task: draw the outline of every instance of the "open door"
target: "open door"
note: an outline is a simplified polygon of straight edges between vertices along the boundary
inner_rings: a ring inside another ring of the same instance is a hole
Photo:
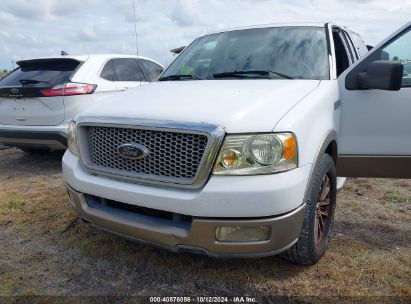
[[[411,21],[375,47],[361,60],[357,62],[338,77],[342,110],[339,137],[339,155],[337,163],[337,172],[338,176],[357,177],[374,177],[411,178],[411,76],[404,67],[411,65]]]

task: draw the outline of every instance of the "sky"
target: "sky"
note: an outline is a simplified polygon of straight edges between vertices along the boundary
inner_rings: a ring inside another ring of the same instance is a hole
[[[411,0],[253,0],[135,0],[139,54],[156,60],[166,65],[174,59],[169,50],[189,43],[197,37],[220,29],[259,24],[282,22],[329,21],[349,28],[360,34],[367,44],[374,45],[383,39],[411,19]],[[0,0],[0,69],[12,69],[12,62],[21,59],[58,55],[62,49],[70,54],[111,53],[136,54],[136,46],[134,26],[133,0]]]

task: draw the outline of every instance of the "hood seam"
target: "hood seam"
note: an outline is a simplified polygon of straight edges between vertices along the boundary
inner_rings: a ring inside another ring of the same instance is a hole
[[[286,115],[295,107],[304,99],[309,95],[315,90],[318,88],[321,83],[321,80],[319,80],[317,86],[316,86],[306,94],[302,97],[287,111],[284,114],[274,125],[272,129],[272,133],[274,131],[277,126]]]

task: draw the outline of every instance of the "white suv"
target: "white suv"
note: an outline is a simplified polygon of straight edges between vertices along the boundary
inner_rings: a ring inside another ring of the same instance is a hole
[[[90,105],[115,93],[153,81],[161,74],[163,68],[159,63],[144,57],[139,57],[131,55],[101,54],[97,55],[65,56],[23,60],[16,63],[20,66],[0,81],[0,142],[7,145],[19,147],[28,152],[37,152],[52,149],[65,149],[68,125],[72,118]]]
[[[176,251],[185,250],[216,256],[263,256],[282,253],[285,258],[300,264],[313,264],[324,254],[329,242],[336,204],[336,176],[411,177],[411,87],[402,85],[403,65],[397,61],[381,61],[382,52],[403,61],[411,59],[411,22],[368,52],[359,35],[333,24],[313,24],[264,25],[219,32],[198,38],[183,51],[154,84],[142,87],[113,98],[102,106],[88,108],[71,123],[67,150],[63,158],[63,172],[72,205],[81,218],[102,229],[123,236]]]

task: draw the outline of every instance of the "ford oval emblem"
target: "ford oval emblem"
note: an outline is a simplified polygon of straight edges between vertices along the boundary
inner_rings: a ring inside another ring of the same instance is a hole
[[[17,88],[13,88],[9,91],[11,91],[11,93],[15,94],[19,93],[19,90]]]
[[[121,157],[128,159],[135,159],[133,160],[141,159],[145,157],[149,154],[149,150],[144,146],[140,144],[132,143],[127,143],[120,145],[118,148],[118,152]]]

